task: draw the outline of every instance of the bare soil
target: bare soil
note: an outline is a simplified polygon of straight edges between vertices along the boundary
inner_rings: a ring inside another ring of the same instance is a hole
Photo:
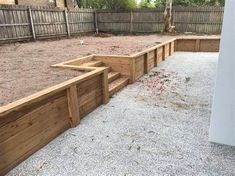
[[[82,72],[76,71],[58,69],[50,67],[51,65],[86,55],[97,53],[98,54],[123,54],[128,55],[154,45],[159,42],[162,42],[172,37],[168,36],[154,35],[132,36],[114,36],[108,35],[108,37],[99,36],[101,37],[88,36],[66,39],[46,41],[41,41],[26,43],[18,43],[0,46],[0,61],[1,65],[0,72],[0,106],[5,105],[19,99],[32,94],[43,89],[60,83],[82,74]],[[81,46],[81,40],[85,43]]]
[[[78,37],[69,39],[53,40],[40,41],[27,43],[19,43],[4,45],[0,46],[0,105],[1,106],[5,105],[14,101],[32,94],[41,90],[60,83],[82,74],[83,73],[78,71],[64,70],[50,67],[51,65],[91,54],[116,54],[129,55],[170,39],[176,36],[170,36],[157,34],[136,36],[120,36],[104,35],[102,34],[97,36],[90,36]]]

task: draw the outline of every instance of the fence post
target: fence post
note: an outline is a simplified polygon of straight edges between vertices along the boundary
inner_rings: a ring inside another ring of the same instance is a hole
[[[144,73],[147,74],[148,74],[149,70],[150,72],[149,61],[149,52],[147,52],[144,56]]]
[[[174,6],[172,9],[173,13],[172,14],[172,26],[175,26],[175,17],[176,11]]]
[[[79,105],[78,101],[77,86],[76,85],[69,87],[67,91],[68,106],[70,119],[71,127],[76,127],[80,122],[80,120]]]
[[[103,103],[106,104],[109,102],[109,95],[108,80],[108,71],[106,68],[103,73],[103,84],[102,82],[103,86]]]
[[[32,36],[35,41],[36,39],[34,24],[32,16],[32,12],[31,8],[28,8],[29,20],[32,33]]]
[[[66,27],[68,37],[70,37],[70,31],[68,19],[68,13],[66,8],[64,11],[64,15],[65,19]]]
[[[131,9],[130,14],[130,33],[134,32],[133,31],[133,11]]]
[[[94,13],[94,24],[96,33],[98,34],[99,31],[98,26],[98,21],[97,10],[95,10]]]
[[[130,73],[131,79],[130,83],[134,83],[135,82],[136,68],[136,61],[135,63],[136,57],[132,57],[132,59],[130,59]]]

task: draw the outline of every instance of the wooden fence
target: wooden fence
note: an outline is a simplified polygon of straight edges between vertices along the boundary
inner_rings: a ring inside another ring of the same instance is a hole
[[[34,8],[30,8],[22,6],[16,7],[0,6],[0,41],[21,40],[47,38],[55,36],[69,36],[84,32],[93,32],[98,30],[103,32],[142,33],[162,32],[164,27],[163,12],[164,9],[160,8],[156,9],[137,9],[129,11],[100,10],[96,11],[91,9],[83,9],[72,11],[67,11],[66,9]],[[176,31],[183,32],[188,32],[217,34],[221,32],[223,13],[223,7],[204,8],[187,7],[183,8],[173,8],[173,23],[176,27]]]
[[[0,41],[17,40],[22,39],[32,39],[36,40],[36,39],[44,37],[59,36],[68,36],[79,33],[84,32],[91,32],[95,30],[94,21],[94,10],[89,10],[81,9],[83,10],[70,11],[59,9],[38,9],[32,8],[34,9],[28,8],[0,8]]]
[[[159,8],[157,9],[140,9],[129,11],[98,10],[98,26],[100,31],[111,32],[137,32],[135,33],[141,32],[145,33],[152,32],[159,32],[163,31],[164,25],[164,19],[163,15],[164,9]],[[172,21],[176,28],[176,31],[181,32],[209,33],[217,34],[221,32],[222,23],[223,17],[223,7],[185,7],[181,8],[176,6],[172,11],[173,18]]]
[[[186,8],[175,8],[173,11],[173,22],[178,32],[189,32],[215,34],[221,33],[223,17],[223,13],[224,11],[223,7],[202,7],[198,8],[192,7],[188,7]]]
[[[164,24],[163,13],[164,9],[135,9],[137,10],[127,11],[116,11],[104,10],[100,10],[97,12],[98,16],[98,27],[100,31],[111,32],[124,32],[128,33],[135,32],[142,32],[146,33],[151,32],[159,32],[163,30]]]

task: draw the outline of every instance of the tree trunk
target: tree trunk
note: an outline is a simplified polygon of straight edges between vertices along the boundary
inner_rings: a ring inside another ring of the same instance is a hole
[[[164,13],[164,17],[165,25],[164,32],[172,32],[173,28],[172,27],[171,21],[172,15],[172,0],[166,0],[165,10]]]

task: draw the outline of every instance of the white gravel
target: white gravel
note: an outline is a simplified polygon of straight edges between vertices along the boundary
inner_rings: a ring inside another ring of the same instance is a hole
[[[189,53],[177,52],[148,75],[144,76],[136,83],[127,87],[122,91],[112,98],[109,104],[100,107],[85,118],[78,127],[68,130],[35,154],[11,171],[8,175],[23,175],[27,176],[34,175],[52,176],[103,175],[144,175],[148,176],[153,175],[219,175],[235,175],[235,148],[227,146],[210,143],[208,141],[208,134],[209,122],[218,53]]]

